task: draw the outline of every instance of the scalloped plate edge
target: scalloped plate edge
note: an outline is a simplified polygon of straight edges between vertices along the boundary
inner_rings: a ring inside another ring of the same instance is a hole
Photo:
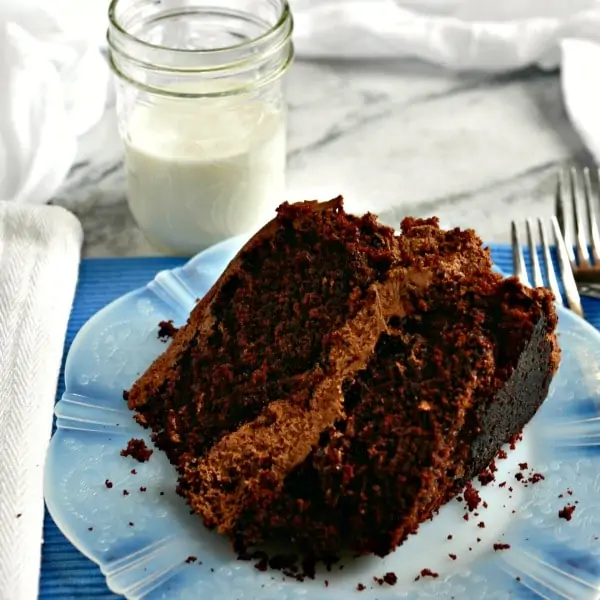
[[[205,262],[212,260],[221,252],[228,254],[227,265],[247,240],[249,236],[238,236],[224,241],[211,247],[192,258],[183,265],[171,270],[162,270],[147,284],[123,295],[102,308],[83,325],[73,340],[66,359],[64,377],[65,381],[69,381],[70,371],[70,357],[76,354],[81,342],[102,318],[109,312],[145,293],[150,293],[160,298],[157,289],[165,289],[173,281],[180,281],[185,284],[192,272],[197,272],[201,270]],[[50,475],[55,446],[64,442],[64,430],[58,426],[49,444],[44,478],[44,494],[48,510],[53,519],[61,512],[60,503],[54,496],[53,487],[47,481]],[[70,529],[60,530],[79,552],[98,565],[106,581],[108,587],[114,594],[123,594],[122,590],[115,588],[103,567],[101,559],[86,547],[85,541]],[[562,306],[556,305],[560,320],[565,317],[569,321],[579,322],[588,333],[600,343],[600,332],[586,321]],[[172,308],[181,312],[189,311],[187,307],[180,302],[170,303]],[[226,264],[217,270],[208,268],[208,274],[219,276]],[[63,398],[71,392],[67,387],[56,407],[60,404]],[[496,271],[507,277],[503,271],[495,267]]]

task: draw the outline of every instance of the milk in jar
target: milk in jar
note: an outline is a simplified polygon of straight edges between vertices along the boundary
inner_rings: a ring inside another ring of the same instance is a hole
[[[196,104],[193,108],[185,105],[178,107],[176,102],[163,101],[136,107],[131,117],[125,142],[125,162],[128,201],[133,216],[150,241],[166,250],[181,254],[192,254],[201,246],[207,246],[234,235],[254,231],[275,215],[274,210],[284,200],[285,180],[286,132],[283,110],[261,100],[231,101],[226,98],[210,98]]]
[[[217,242],[238,234],[252,234],[275,215],[275,208],[285,200],[286,132],[286,111],[281,78],[293,60],[292,17],[287,0],[224,0],[216,4],[211,0],[112,0],[109,10],[109,58],[117,86],[117,117],[123,142],[127,198],[133,217],[148,240],[160,250],[178,255],[191,255]]]

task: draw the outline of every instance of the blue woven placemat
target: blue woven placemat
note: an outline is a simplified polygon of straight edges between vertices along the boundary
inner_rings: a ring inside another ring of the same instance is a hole
[[[82,262],[78,287],[66,337],[65,356],[78,330],[96,312],[118,297],[149,282],[158,271],[175,268],[183,263],[182,259],[164,258],[141,258],[137,259],[89,259]],[[77,551],[58,530],[50,517],[46,515],[44,527],[44,539],[39,600],[59,599],[64,600],[77,599],[86,600],[96,598],[113,600],[119,598],[108,590],[99,568]],[[512,256],[509,246],[492,245],[491,249],[494,261],[498,267],[506,273],[512,272]],[[589,322],[600,329],[600,301],[584,299],[583,307]],[[63,393],[63,375],[61,371],[57,397]]]

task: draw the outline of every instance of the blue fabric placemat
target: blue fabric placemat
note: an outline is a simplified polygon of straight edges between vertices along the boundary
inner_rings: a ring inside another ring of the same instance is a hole
[[[167,258],[139,258],[135,259],[90,259],[82,261],[79,281],[73,310],[69,322],[65,346],[65,357],[75,336],[81,327],[92,315],[115,299],[149,282],[158,271],[174,268],[184,263],[183,259]],[[99,568],[76,550],[57,528],[47,513],[44,528],[44,539],[39,600],[101,599],[106,600],[120,598],[109,591]],[[512,273],[512,254],[509,246],[491,245],[492,256],[496,265],[505,273]],[[588,321],[600,329],[600,301],[583,298],[583,307]],[[58,399],[64,390],[62,370],[57,393]]]

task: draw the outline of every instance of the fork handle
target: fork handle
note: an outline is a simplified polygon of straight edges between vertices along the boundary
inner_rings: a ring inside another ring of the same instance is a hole
[[[578,284],[591,284],[596,286],[600,285],[600,270],[592,269],[578,269],[573,273],[575,279]]]

